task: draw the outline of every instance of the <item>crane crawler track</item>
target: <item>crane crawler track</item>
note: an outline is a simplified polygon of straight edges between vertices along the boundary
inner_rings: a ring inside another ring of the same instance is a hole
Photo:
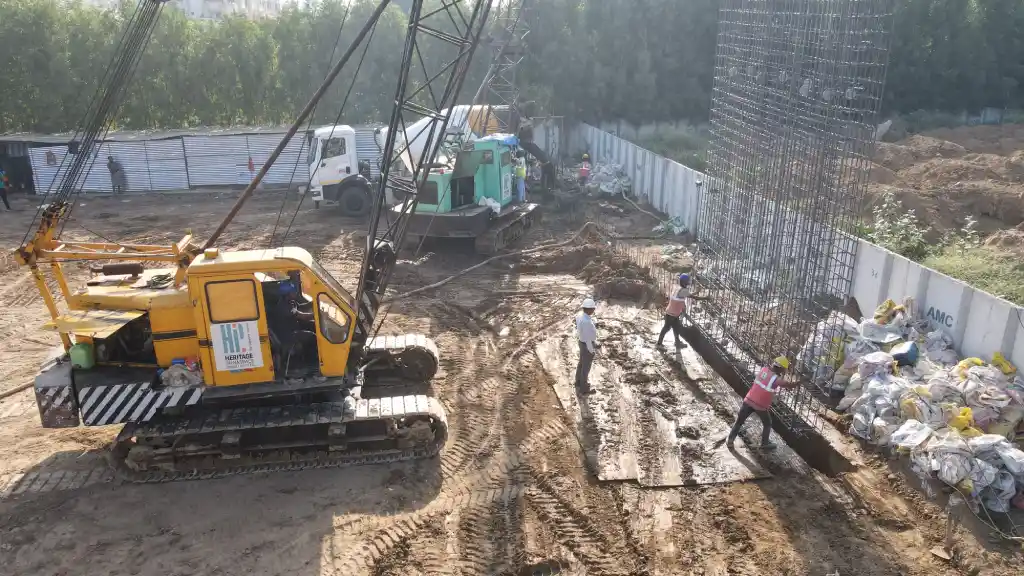
[[[539,223],[542,217],[542,211],[536,203],[518,205],[510,215],[501,219],[490,229],[475,239],[475,248],[478,254],[485,255],[495,254],[506,247],[516,242],[533,227],[534,223]]]
[[[423,382],[428,382],[435,376],[440,364],[440,357],[437,345],[433,340],[421,334],[403,334],[379,336],[373,338],[366,344],[367,373],[375,377],[365,385],[370,386],[386,386],[391,383],[390,379],[398,378]]]
[[[434,397],[417,395],[358,400],[355,413],[346,411],[343,402],[326,402],[286,406],[258,407],[200,411],[188,417],[166,418],[141,425],[128,425],[121,431],[108,454],[108,462],[119,480],[135,483],[157,483],[218,478],[246,474],[390,463],[436,456],[446,442],[448,429],[445,412]]]

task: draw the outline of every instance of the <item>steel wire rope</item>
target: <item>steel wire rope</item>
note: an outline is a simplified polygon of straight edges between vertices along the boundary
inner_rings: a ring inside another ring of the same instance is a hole
[[[97,118],[94,122],[102,122],[93,131],[91,139],[82,139],[88,145],[80,147],[79,153],[92,154],[94,162],[98,149],[94,152],[93,147],[98,140],[102,142],[110,131],[112,118],[120,109],[130,79],[134,74],[140,63],[145,49],[152,37],[152,33],[159,18],[163,6],[163,2],[152,2],[145,5],[146,12],[143,13],[131,44],[126,58],[122,58],[112,77],[112,88],[100,104],[102,108],[97,110]],[[85,159],[78,164],[75,179],[66,186],[62,186],[60,201],[65,202],[70,198],[77,198],[81,193],[81,188],[77,185],[86,162]],[[58,236],[62,233],[74,210],[74,201],[67,206]],[[102,130],[103,136],[97,140],[96,136]],[[73,163],[72,168],[77,168]]]
[[[66,201],[72,195],[87,161],[85,157],[91,152],[96,155],[91,146],[99,139],[97,137],[102,130],[104,139],[111,126],[107,114],[112,106],[117,106],[116,100],[126,86],[126,80],[137,65],[140,53],[139,48],[145,45],[148,35],[144,30],[151,27],[154,20],[153,15],[156,9],[147,4],[145,13],[140,17],[140,22],[144,18],[146,22],[131,30],[132,36],[128,41],[127,49],[121,53],[129,56],[120,58],[116,67],[113,71],[110,87],[100,102],[90,126],[82,141],[79,154],[83,154],[83,161],[71,165],[69,177],[64,180],[57,197],[58,201]]]
[[[330,72],[330,69],[333,64],[335,55],[351,10],[351,6],[346,6],[331,53],[328,63],[328,70],[323,77],[325,81]],[[288,194],[286,189],[286,191],[279,210],[272,233],[268,241],[268,248],[273,248],[277,232],[287,201]],[[299,152],[293,165],[293,169],[288,184],[288,191],[294,182],[294,179],[299,163],[302,159],[302,147],[300,146]],[[314,107],[307,122],[306,133],[310,131],[320,102],[318,101]],[[312,180],[312,172],[310,172],[307,184],[307,190]],[[305,196],[303,196],[299,203],[300,207]],[[332,130],[330,136],[333,136],[334,126],[332,126]],[[306,153],[309,154],[308,148]]]
[[[332,126],[332,136],[334,127],[339,122],[344,111],[366,56],[369,47],[372,41],[377,25],[380,20],[378,19],[372,26],[363,46],[363,50],[345,96],[339,108],[338,113]],[[312,172],[307,182],[307,185],[294,211],[282,238],[282,244],[286,241],[299,211],[309,190],[309,186],[312,180]],[[383,194],[383,183],[381,183],[381,188],[378,192]]]
[[[494,68],[494,74],[491,74],[490,69],[486,72],[484,81],[488,85],[482,87],[483,91],[488,91],[490,88],[490,84],[497,75],[501,60],[507,47],[507,42],[494,54],[490,68]],[[413,253],[413,259],[417,258],[437,216],[436,210],[431,216],[426,229],[420,239]],[[488,105],[482,126],[483,136],[486,136],[487,127],[489,122],[492,106]],[[512,26],[509,31],[510,37],[514,35],[522,12],[522,3]],[[473,102],[470,108],[460,123],[460,129],[464,129],[469,122],[469,119],[472,113],[472,106],[477,103]],[[450,178],[438,202],[442,203],[451,189],[452,184],[452,180]],[[498,23],[502,20],[499,18]]]
[[[112,54],[101,79],[79,121],[79,125],[86,125],[103,91],[103,87],[106,83],[114,67],[115,62],[120,54],[128,36],[132,31],[132,26],[142,9],[137,8],[130,18],[118,43],[117,47]],[[34,228],[47,199],[57,184],[60,173],[71,154],[65,154],[57,168],[51,181],[39,202],[36,211],[22,240],[22,245],[26,244]],[[71,141],[75,141],[82,131],[81,126],[73,133]],[[65,171],[65,180],[68,176],[67,170]],[[146,2],[149,0],[142,0],[139,2]]]

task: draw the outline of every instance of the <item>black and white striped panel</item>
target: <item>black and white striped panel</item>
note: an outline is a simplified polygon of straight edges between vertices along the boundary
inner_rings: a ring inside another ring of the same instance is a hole
[[[82,421],[87,426],[96,426],[130,422],[145,422],[154,417],[160,409],[193,405],[199,402],[202,395],[202,388],[189,388],[183,387],[152,390],[148,382],[84,388],[78,392]]]
[[[60,428],[77,427],[80,423],[75,407],[71,384],[61,386],[37,387],[35,391],[37,405],[41,423],[44,428]]]

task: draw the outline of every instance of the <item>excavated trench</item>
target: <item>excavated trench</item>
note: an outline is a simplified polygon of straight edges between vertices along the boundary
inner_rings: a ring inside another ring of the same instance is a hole
[[[808,465],[828,476],[832,477],[855,470],[855,466],[823,437],[812,431],[813,427],[784,405],[776,404],[774,409],[782,414],[788,422],[802,422],[808,431],[804,433],[797,433],[778,418],[772,418],[772,428]],[[750,387],[750,376],[740,371],[737,367],[738,362],[732,361],[726,351],[718,344],[709,339],[703,331],[691,325],[684,327],[685,338],[716,373],[740,396],[744,396]]]
[[[529,258],[519,264],[519,271],[523,273],[561,272],[573,274],[594,287],[594,296],[601,300],[616,299],[629,301],[642,308],[660,307],[665,304],[665,298],[650,268],[641,266],[626,256],[615,253],[600,245],[584,244]],[[785,405],[777,404],[775,409],[784,418],[773,418],[773,430],[811,467],[830,477],[853,471],[856,467],[822,436],[814,431],[811,425]],[[704,332],[693,326],[684,327],[686,339],[693,345],[694,349],[721,378],[740,396],[745,395],[750,385],[749,376],[738,369],[740,362],[731,360],[727,351],[707,337]],[[784,422],[801,422],[802,433],[796,432]]]

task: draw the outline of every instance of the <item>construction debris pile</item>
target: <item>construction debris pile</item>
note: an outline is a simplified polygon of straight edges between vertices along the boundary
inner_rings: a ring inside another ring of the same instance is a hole
[[[843,396],[836,409],[851,415],[850,433],[874,445],[883,446],[910,457],[911,468],[922,479],[926,492],[932,490],[929,480],[936,479],[957,489],[974,509],[980,503],[993,512],[1007,512],[1011,507],[1024,508],[1024,377],[998,352],[989,363],[979,358],[959,359],[950,336],[939,330],[931,331],[927,322],[912,315],[913,301],[908,298],[902,306],[889,299],[876,310],[873,316],[858,322],[837,311],[818,324],[798,357],[811,371],[812,379],[820,388],[832,380],[834,393],[842,390]]]
[[[604,194],[609,195],[630,195],[632,191],[632,181],[620,164],[612,163],[593,163],[591,167],[590,175],[587,181],[582,187],[583,191],[592,195]],[[579,174],[579,164],[576,168],[576,174]]]

